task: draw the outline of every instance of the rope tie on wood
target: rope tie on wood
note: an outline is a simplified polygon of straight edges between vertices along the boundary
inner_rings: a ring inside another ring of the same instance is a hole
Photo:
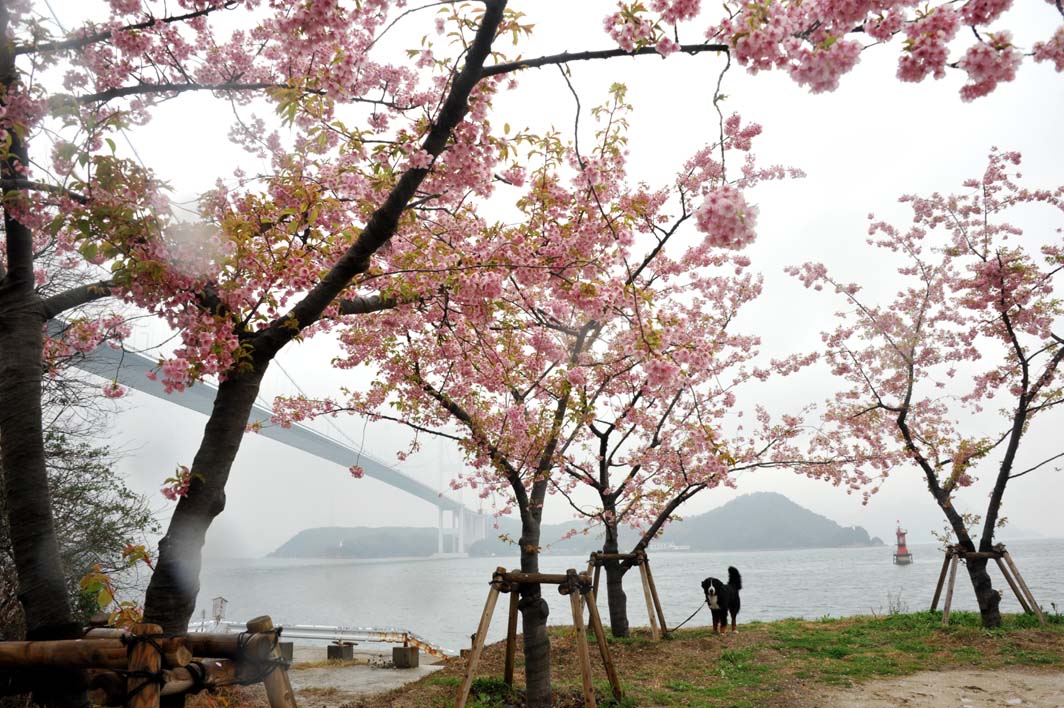
[[[184,668],[188,671],[193,682],[193,687],[187,692],[191,694],[198,693],[207,688],[206,682],[207,676],[207,670],[205,665],[200,661],[191,661]]]
[[[283,628],[278,626],[274,628],[257,632],[242,631],[238,636],[237,643],[240,661],[245,661],[257,669],[257,673],[253,673],[243,677],[240,681],[242,685],[249,685],[263,682],[270,674],[278,668],[288,669],[291,663],[282,657],[251,658],[246,656],[246,649],[250,641],[257,635],[270,634],[275,635],[275,641],[279,641]]]
[[[175,635],[169,635],[164,633],[152,634],[132,634],[128,633],[121,636],[121,640],[123,644],[130,647],[142,643],[151,645],[162,658],[166,653],[156,640],[170,638]]]
[[[162,669],[153,672],[141,669],[133,670],[126,669],[115,671],[126,678],[128,686],[128,679],[144,679],[135,688],[126,691],[125,699],[126,703],[148,686],[154,684],[162,687],[166,683],[165,674]],[[121,637],[121,642],[129,648],[139,644],[146,644],[152,647],[160,657],[164,657],[165,653],[163,649],[156,640],[166,638],[170,635],[159,633],[155,634],[126,634]]]

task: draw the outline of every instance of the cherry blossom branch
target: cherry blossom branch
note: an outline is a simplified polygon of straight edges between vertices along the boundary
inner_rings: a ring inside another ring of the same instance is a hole
[[[482,76],[488,76],[498,75],[520,70],[567,63],[577,61],[604,59],[628,56],[633,57],[651,55],[662,56],[655,47],[642,47],[631,51],[618,48],[606,50],[595,50],[580,52],[565,52],[558,54],[520,60],[498,64],[484,68]],[[694,55],[707,52],[719,52],[730,53],[730,47],[725,44],[686,44],[680,46],[678,52]]]
[[[167,24],[182,22],[207,15],[218,10],[228,9],[241,4],[242,0],[225,0],[225,2],[181,15],[159,18],[153,18],[142,22],[61,41],[15,47],[13,52],[16,56],[25,54],[44,53],[77,49],[100,42],[110,40],[115,32],[125,32],[152,28],[160,23]]]
[[[224,82],[215,84],[203,84],[189,80],[181,83],[145,83],[129,86],[116,87],[99,92],[77,96],[77,101],[82,104],[103,103],[118,98],[134,95],[159,94],[165,93],[178,94],[193,91],[230,92],[261,91],[275,89],[288,89],[292,87],[287,84],[274,82],[262,82],[244,83],[237,81]],[[391,101],[358,97],[348,97],[344,100],[351,103],[361,103],[387,107],[399,111],[410,110],[413,106],[403,106]],[[302,95],[325,95],[326,91],[319,89],[301,89]],[[421,203],[412,203],[411,208]]]
[[[396,233],[400,217],[428,174],[428,168],[416,167],[405,171],[380,207],[374,211],[355,241],[319,282],[286,315],[272,323],[257,338],[262,349],[260,356],[271,357],[296,336],[301,329],[317,321],[328,306],[347,286],[354,277],[368,269],[370,258]],[[503,19],[506,0],[487,0],[484,14],[464,66],[454,80],[436,120],[422,143],[422,148],[429,156],[438,157],[443,151],[454,129],[468,112],[468,99],[481,76],[483,64],[490,52],[496,29]],[[291,328],[290,322],[295,322],[298,328]]]
[[[440,430],[419,425],[407,420],[398,417],[390,416],[385,414],[373,413],[371,417],[398,423],[410,428],[415,431],[459,442],[464,439],[459,436],[444,432]],[[328,411],[322,411],[323,414],[335,412],[357,412],[350,408],[342,407],[338,407]]]
[[[670,501],[644,533],[630,553],[636,554],[645,550],[661,528],[668,520],[677,508],[708,486],[705,481],[688,487]],[[626,569],[632,566],[631,561],[625,561],[621,566]]]
[[[65,311],[101,299],[112,296],[113,283],[109,280],[103,280],[95,283],[83,285],[54,295],[43,300],[43,305],[46,319],[51,319]]]
[[[451,398],[431,385],[421,376],[419,367],[415,367],[415,376],[416,382],[421,389],[440,404],[446,411],[469,429],[474,441],[486,451],[493,462],[504,475],[512,487],[519,504],[519,508],[524,509],[528,508],[528,498],[518,470],[511,463],[497,446],[489,441],[486,434],[476,422],[472,415],[459,404]]]
[[[1028,397],[1028,401],[1033,400],[1038,394],[1044,386],[1053,380],[1056,371],[1064,358],[1064,347],[1060,347],[1053,356],[1046,364],[1046,366],[1042,373],[1031,388]]]
[[[77,102],[86,104],[109,101],[113,99],[134,95],[165,93],[177,94],[192,91],[215,91],[219,92],[256,91],[260,90],[290,88],[284,84],[279,84],[275,82],[257,82],[251,83],[227,82],[216,84],[202,84],[194,82],[184,83],[143,83],[138,85],[115,87],[99,92],[77,96]]]

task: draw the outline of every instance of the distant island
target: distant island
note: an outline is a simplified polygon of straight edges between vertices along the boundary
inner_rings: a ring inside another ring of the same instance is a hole
[[[780,550],[808,548],[882,546],[882,540],[858,526],[846,527],[802,507],[779,493],[759,492],[739,497],[716,509],[671,523],[650,546],[650,552],[670,550],[710,551],[731,550]],[[436,528],[414,527],[320,527],[301,531],[269,555],[287,558],[375,558],[432,556],[437,548]],[[555,541],[574,528],[583,529],[577,521],[543,526],[542,537],[545,544],[544,554],[564,555],[584,554],[601,548],[601,532],[593,528],[563,541]],[[499,539],[500,534],[515,539],[519,534],[519,523],[504,517],[493,536],[471,545],[470,556],[506,555],[515,553],[514,544]],[[634,531],[626,529],[622,533],[622,549],[627,550],[639,539]]]

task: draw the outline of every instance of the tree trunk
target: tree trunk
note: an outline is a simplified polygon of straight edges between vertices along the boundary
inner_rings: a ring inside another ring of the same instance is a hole
[[[972,583],[980,612],[983,628],[994,628],[1001,626],[1001,619],[999,608],[1001,593],[993,588],[991,579],[987,569],[987,558],[966,559],[967,570]]]
[[[214,519],[225,508],[225,487],[268,363],[259,363],[253,370],[233,374],[220,384],[211,414],[191,469],[192,479],[187,494],[181,498],[175,509],[165,536],[160,542],[158,559],[146,593],[144,622],[161,625],[166,633],[184,633],[194,612],[198,592],[202,550],[207,530]]]
[[[987,558],[966,559],[965,564],[970,578],[980,611],[982,626],[986,628],[1000,627],[1001,622],[999,607],[1001,596],[993,587],[992,581],[987,570]],[[973,553],[976,549],[962,517],[957,511],[946,494],[940,491],[935,498],[957,536],[959,547]],[[984,538],[979,550],[989,552],[992,535],[989,539]]]
[[[604,563],[610,624],[613,637],[629,637],[629,622],[627,616],[626,595],[623,588],[623,578],[627,569],[618,560],[609,560]],[[615,521],[608,521],[604,524],[606,532],[603,553],[610,554],[619,554],[619,542],[617,525]],[[607,519],[614,518],[613,509],[607,509],[609,513],[605,515]]]
[[[548,605],[542,597],[541,585],[521,585],[519,606],[522,616],[527,702],[528,708],[549,708],[552,704],[550,653],[550,644],[547,631]],[[531,514],[526,512],[523,516],[522,533],[520,541],[521,555],[521,568],[522,572],[539,573],[540,520],[529,518]]]
[[[73,619],[53,521],[44,447],[41,402],[43,333],[44,317],[41,301],[30,289],[7,279],[0,285],[0,460],[3,466],[8,525],[18,582],[18,596],[23,610],[27,640],[80,638],[81,630]],[[34,696],[34,703],[51,706],[88,706],[79,672],[59,679],[53,671],[42,683],[48,688],[38,690]],[[6,228],[20,228],[6,217]]]

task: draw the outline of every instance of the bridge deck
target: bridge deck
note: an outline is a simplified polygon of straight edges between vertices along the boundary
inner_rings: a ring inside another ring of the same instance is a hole
[[[264,422],[259,434],[347,468],[356,463],[365,470],[366,475],[429,502],[442,509],[456,512],[464,507],[461,503],[440,494],[434,489],[370,455],[333,440],[305,426],[295,425],[288,428],[270,424],[271,411],[257,404],[253,409],[249,423]],[[78,363],[78,368],[106,379],[117,379],[120,384],[206,415],[211,413],[217,388],[204,383],[198,383],[182,392],[167,394],[162,383],[148,378],[147,373],[156,368],[156,362],[142,355],[101,346]]]

